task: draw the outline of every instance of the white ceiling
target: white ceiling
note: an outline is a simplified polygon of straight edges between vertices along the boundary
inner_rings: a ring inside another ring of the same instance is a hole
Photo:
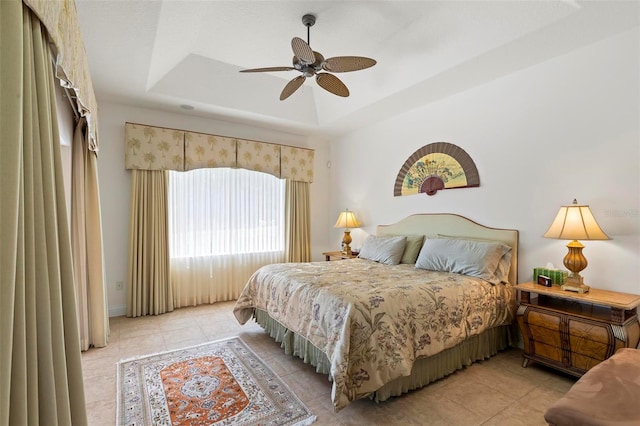
[[[95,90],[99,101],[106,100],[269,127],[296,133],[340,134],[446,97],[639,25],[639,2],[562,0],[506,1],[304,1],[210,1],[164,0],[125,1],[75,0]],[[300,19],[306,13],[316,14],[317,22],[311,29],[310,45],[326,57],[350,55],[371,57],[379,61],[375,67],[355,72],[335,74],[350,88],[350,98],[338,97],[317,86],[314,79],[308,79],[301,88],[285,101],[279,101],[279,94],[288,81],[300,74],[296,71],[269,73],[238,73],[240,69],[273,66],[292,66],[291,38],[296,36],[306,40],[306,29]],[[180,109],[185,104],[195,107],[192,111]]]

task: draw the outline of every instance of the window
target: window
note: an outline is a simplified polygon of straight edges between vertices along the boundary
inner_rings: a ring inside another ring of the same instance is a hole
[[[215,168],[169,173],[169,242],[171,283],[173,290],[175,307],[196,305],[236,299],[249,278],[260,266],[284,261],[285,181],[268,174],[240,169]]]
[[[170,172],[169,187],[169,227],[170,257],[186,257],[284,251],[284,181],[268,174],[240,169],[216,168],[214,169],[201,169],[185,172]]]

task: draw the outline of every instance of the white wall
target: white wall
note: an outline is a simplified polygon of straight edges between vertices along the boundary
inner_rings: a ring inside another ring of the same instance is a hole
[[[72,167],[72,145],[74,128],[75,126],[73,112],[62,87],[58,85],[56,79],[56,102],[58,117],[58,123],[60,134],[60,146],[62,165],[67,211],[67,217],[70,230],[71,210],[71,189]]]
[[[111,316],[125,315],[127,272],[130,187],[130,172],[124,169],[124,125],[126,121],[144,124],[278,143],[315,149],[314,181],[311,185],[311,198],[312,224],[321,224],[311,228],[312,252],[314,260],[321,260],[321,253],[328,244],[328,235],[325,225],[330,222],[325,206],[329,205],[329,178],[326,164],[329,158],[328,141],[322,139],[274,131],[267,129],[180,114],[141,108],[109,102],[101,102],[99,98],[99,146],[98,161],[104,242],[104,251],[109,311]],[[116,289],[116,282],[123,282],[126,287],[121,290]]]
[[[584,253],[590,264],[582,273],[586,283],[594,287],[640,294],[640,105],[639,32],[637,28],[440,101],[422,107],[333,141],[331,146],[332,178],[331,218],[347,206],[364,222],[365,228],[351,231],[357,248],[367,234],[375,232],[375,225],[392,223],[410,214],[428,212],[452,212],[464,215],[486,226],[518,229],[520,233],[519,282],[531,280],[533,267],[552,262],[561,268],[567,241],[542,238],[561,205],[570,203],[575,198],[581,203],[588,204],[603,229],[613,239],[609,241],[585,241]],[[393,197],[394,182],[403,163],[416,149],[439,140],[463,147],[475,162],[480,174],[480,187],[440,191],[432,197],[423,194],[401,197]],[[330,230],[331,242],[339,245],[341,230]]]

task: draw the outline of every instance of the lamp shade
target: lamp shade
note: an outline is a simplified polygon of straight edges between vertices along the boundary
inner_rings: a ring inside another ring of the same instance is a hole
[[[342,212],[341,212],[334,226],[336,228],[356,228],[360,227],[360,223],[357,220],[353,212],[347,210]]]
[[[608,240],[609,238],[601,229],[593,215],[588,205],[579,205],[574,198],[573,204],[565,206],[561,206],[559,212],[551,225],[544,235],[544,237],[549,238],[572,240]]]

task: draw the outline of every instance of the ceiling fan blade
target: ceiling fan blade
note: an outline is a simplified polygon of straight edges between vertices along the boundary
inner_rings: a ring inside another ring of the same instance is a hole
[[[331,74],[325,73],[320,73],[316,75],[316,80],[319,85],[326,90],[338,96],[345,97],[349,97],[349,90],[339,78]]]
[[[361,70],[374,66],[377,62],[373,59],[365,57],[353,56],[341,56],[339,57],[334,57],[326,59],[323,65],[324,70],[332,72],[347,72]]]
[[[313,51],[309,45],[305,41],[298,37],[294,37],[291,43],[293,52],[298,59],[307,64],[311,64],[315,62],[315,56]]]
[[[315,68],[316,67],[320,67],[322,63],[323,63],[325,59],[323,55],[318,52],[316,52],[314,51],[315,60],[313,64]]]
[[[284,71],[295,70],[295,68],[291,67],[267,67],[265,68],[260,68],[248,69],[240,70],[240,72],[267,72],[280,71]]]
[[[302,75],[295,78],[288,82],[281,93],[280,98],[281,101],[286,99],[296,91],[304,82],[306,77]]]

